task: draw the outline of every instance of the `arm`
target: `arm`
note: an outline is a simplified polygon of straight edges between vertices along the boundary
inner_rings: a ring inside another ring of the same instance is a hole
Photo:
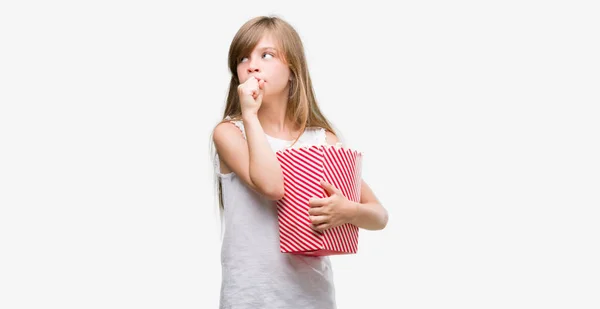
[[[381,204],[371,189],[363,179],[361,186],[361,199],[360,203],[350,201],[354,209],[355,214],[349,223],[350,223],[364,229],[373,230],[380,230],[386,227],[388,220],[388,214],[386,209]]]
[[[279,163],[267,140],[261,125],[256,116],[254,115],[243,118],[247,141],[242,135],[239,129],[229,122],[223,122],[216,126],[213,132],[213,139],[218,154],[224,168],[235,173],[245,184],[258,193],[271,200],[278,200],[282,198],[284,193],[283,174]]]
[[[360,203],[350,201],[351,207],[347,208],[355,214],[350,216],[351,218],[350,223],[364,229],[373,230],[380,230],[386,227],[388,220],[388,212],[381,204],[372,190],[363,179],[361,185],[361,196]],[[334,146],[339,140],[333,133],[327,131],[327,143]]]
[[[256,115],[243,116],[244,126],[248,145],[249,159],[249,173],[251,181],[258,186],[262,188],[269,193],[273,200],[278,200],[284,197],[284,183],[283,172],[275,153],[271,148],[267,140],[266,135]]]

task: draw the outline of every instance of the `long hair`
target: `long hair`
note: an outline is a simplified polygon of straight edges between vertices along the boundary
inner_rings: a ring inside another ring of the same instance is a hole
[[[241,108],[237,89],[240,83],[237,73],[237,67],[243,57],[249,54],[253,50],[264,35],[269,34],[273,36],[278,44],[278,49],[282,51],[282,61],[287,64],[291,72],[290,88],[285,117],[303,132],[308,127],[320,127],[335,134],[333,127],[323,114],[318,106],[308,68],[302,41],[295,29],[287,22],[276,16],[260,16],[249,20],[241,26],[231,42],[228,59],[228,64],[231,75],[230,84],[222,119],[220,123],[225,122],[227,117],[233,120],[241,120]],[[223,210],[222,188],[220,178],[216,177],[217,193],[219,200],[219,209]],[[212,157],[217,161],[216,155]],[[299,135],[294,142],[298,141]]]

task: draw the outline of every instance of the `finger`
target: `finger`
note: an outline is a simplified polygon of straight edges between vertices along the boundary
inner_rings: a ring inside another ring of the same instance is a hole
[[[327,223],[322,223],[324,224],[316,225],[312,225],[312,227],[314,230],[322,232],[328,229],[331,226]]]
[[[260,82],[256,77],[252,76],[251,77],[249,80],[250,80],[250,84],[256,87],[257,88],[259,87],[260,83]]]
[[[260,89],[263,89],[264,87],[265,82],[262,80],[260,80],[258,84]]]
[[[245,84],[242,84],[238,86],[238,91],[239,91],[244,94],[249,95],[253,95],[254,92],[258,91],[258,86],[254,86]]]
[[[309,216],[309,220],[310,219],[312,224],[316,226],[323,224],[328,222],[328,216],[320,215],[322,216]]]
[[[263,96],[263,92],[262,91],[260,92],[259,93],[256,98],[255,97],[256,102],[260,104],[262,101]]]
[[[323,215],[325,214],[325,210],[324,212],[323,207],[312,207],[308,209],[308,214],[312,216],[316,216]]]
[[[339,193],[339,190],[334,186],[328,182],[324,180],[321,181],[321,186],[325,189],[329,196]]]
[[[312,207],[308,209],[308,214],[311,215],[316,216],[320,215],[324,215],[325,213],[325,212],[322,207]]]
[[[310,198],[308,202],[310,207],[320,207],[325,205],[326,203],[325,199],[321,198],[317,198],[313,197],[314,198]]]
[[[243,85],[243,87],[256,88],[258,88],[258,84],[257,79],[252,76],[248,77],[241,85]]]
[[[259,86],[255,86],[251,87],[251,89],[252,95],[254,99],[258,99],[256,98],[261,94],[261,90],[257,87]]]

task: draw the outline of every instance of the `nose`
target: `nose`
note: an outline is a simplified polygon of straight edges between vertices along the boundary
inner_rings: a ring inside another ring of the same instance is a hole
[[[257,64],[255,60],[249,60],[248,63],[248,73],[260,72],[260,69],[259,69]]]

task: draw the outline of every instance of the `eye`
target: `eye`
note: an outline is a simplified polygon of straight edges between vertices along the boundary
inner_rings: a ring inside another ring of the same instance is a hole
[[[272,58],[275,56],[273,54],[269,53],[265,53],[264,52],[263,57],[270,56],[268,57]]]
[[[248,58],[246,57],[242,57],[239,62],[241,63],[246,61]]]

